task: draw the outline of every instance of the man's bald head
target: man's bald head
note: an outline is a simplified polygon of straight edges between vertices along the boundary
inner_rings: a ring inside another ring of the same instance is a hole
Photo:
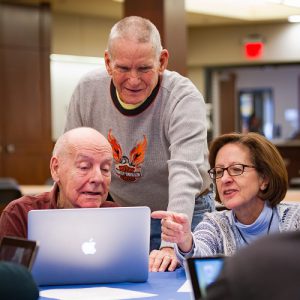
[[[98,147],[102,147],[112,149],[109,143],[107,140],[101,133],[94,129],[89,127],[77,127],[79,128],[72,129],[66,132],[58,138],[53,150],[53,156],[62,156],[70,153],[71,149],[77,148],[81,146]]]
[[[58,139],[55,145],[50,163],[50,168],[52,177],[59,187],[59,193],[58,206],[62,208],[75,207],[99,207],[103,204],[107,197],[111,180],[111,171],[113,158],[112,153],[112,149],[106,138],[96,130],[88,127],[79,127],[66,132]]]

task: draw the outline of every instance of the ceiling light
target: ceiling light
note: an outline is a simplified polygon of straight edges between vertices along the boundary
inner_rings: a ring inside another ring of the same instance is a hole
[[[300,22],[300,15],[292,15],[288,17],[288,21],[291,23],[296,23]]]
[[[300,1],[298,0],[267,0],[267,2],[271,2],[275,4],[279,4],[292,7],[300,8]]]
[[[278,4],[284,4],[282,2],[284,1],[280,0],[267,0],[267,2],[270,2]]]
[[[296,7],[300,8],[300,1],[298,0],[287,0],[283,1],[284,4],[288,6]]]

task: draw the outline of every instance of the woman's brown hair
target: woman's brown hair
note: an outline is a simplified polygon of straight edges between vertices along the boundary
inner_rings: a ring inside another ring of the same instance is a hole
[[[257,171],[260,175],[269,179],[269,182],[266,189],[260,192],[259,197],[264,200],[268,200],[273,207],[282,201],[286,194],[288,186],[288,174],[282,157],[274,144],[273,144],[263,136],[257,133],[251,132],[246,134],[238,133],[223,134],[212,141],[209,148],[209,161],[211,168],[215,167],[215,161],[219,150],[225,145],[231,143],[237,143],[245,146],[250,150],[251,160]],[[216,191],[216,200],[221,203],[218,192]]]

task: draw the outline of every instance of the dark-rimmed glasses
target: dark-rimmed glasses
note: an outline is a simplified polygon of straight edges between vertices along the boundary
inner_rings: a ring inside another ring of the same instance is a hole
[[[219,178],[223,177],[225,169],[227,171],[230,176],[238,176],[244,173],[246,167],[247,168],[255,168],[255,166],[242,164],[234,164],[227,167],[225,168],[221,167],[217,167],[211,168],[208,172],[210,176],[213,180],[219,179]]]

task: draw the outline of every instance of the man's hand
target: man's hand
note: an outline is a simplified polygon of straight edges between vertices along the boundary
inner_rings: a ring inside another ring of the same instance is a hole
[[[152,272],[163,272],[167,270],[169,271],[173,271],[177,268],[178,262],[173,248],[166,247],[159,250],[155,250],[151,251],[149,258],[149,271]]]

